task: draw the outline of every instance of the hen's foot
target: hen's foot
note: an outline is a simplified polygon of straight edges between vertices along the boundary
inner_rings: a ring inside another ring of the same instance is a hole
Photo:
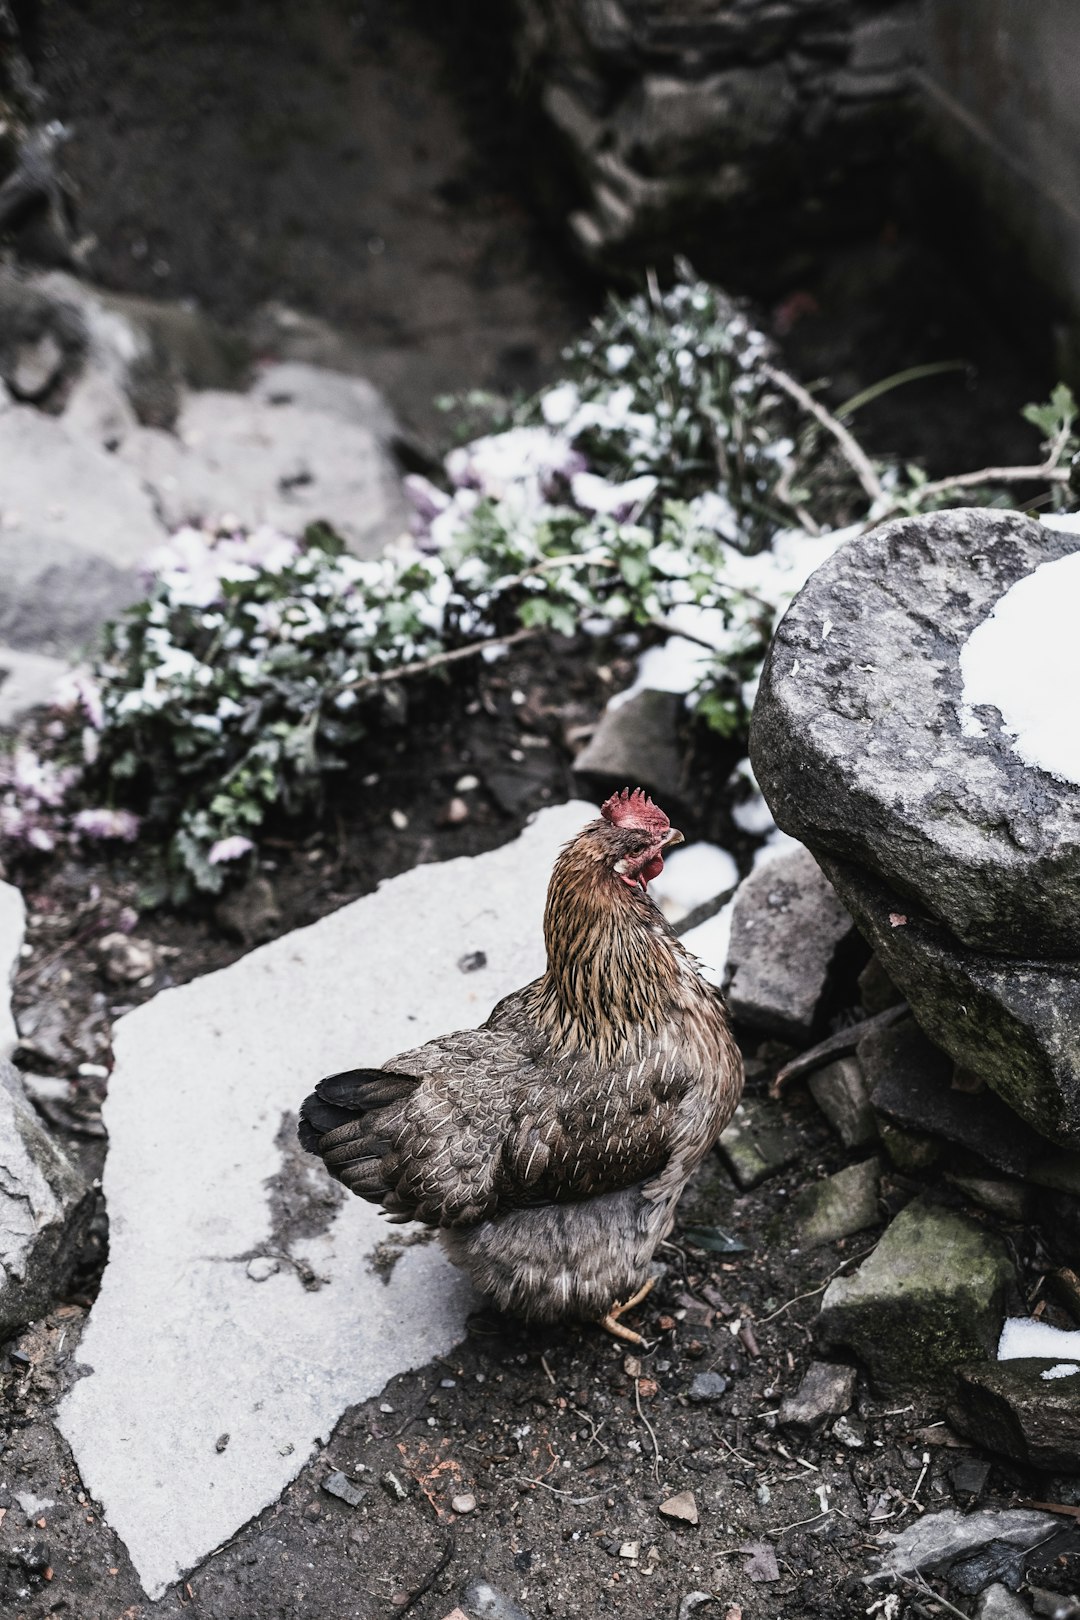
[[[656,1281],[655,1277],[650,1277],[630,1299],[621,1303],[615,1303],[607,1314],[600,1321],[600,1326],[614,1336],[638,1346],[643,1346],[647,1343],[640,1334],[621,1323],[619,1318],[644,1300],[651,1291]]]

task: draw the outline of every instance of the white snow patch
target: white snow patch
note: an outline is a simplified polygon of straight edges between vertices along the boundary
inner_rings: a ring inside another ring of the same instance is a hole
[[[731,934],[732,920],[735,902],[733,897],[719,912],[682,936],[682,944],[700,963],[705,978],[718,986],[722,984],[726,966]]]
[[[649,885],[652,896],[670,922],[678,922],[696,907],[734,887],[738,881],[738,868],[734,857],[721,847],[702,842],[675,849],[665,860],[664,871]]]
[[[998,601],[989,616],[976,627],[960,652],[963,685],[960,721],[964,735],[975,735],[971,727],[979,721],[972,711],[979,705],[994,706],[1001,714],[1003,729],[1013,738],[1012,747],[1023,763],[1080,786],[1080,728],[1076,723],[1076,699],[1080,686],[1080,639],[1075,632],[1080,609],[1080,551],[1043,564],[1013,585]]]
[[[1071,1357],[1080,1358],[1080,1331],[1058,1329],[1047,1323],[1031,1318],[1008,1318],[1004,1325],[998,1347],[998,1360],[1029,1358],[1047,1359],[1060,1363]]]
[[[1080,512],[1069,513],[1049,514],[1043,516],[1040,521],[1047,527],[1064,533],[1080,533]]]
[[[1080,1364],[1068,1362],[1058,1363],[1042,1372],[1041,1377],[1043,1381],[1054,1380],[1075,1375],[1080,1372]]]

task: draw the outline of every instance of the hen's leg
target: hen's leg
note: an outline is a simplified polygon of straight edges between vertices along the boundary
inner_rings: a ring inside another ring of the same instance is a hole
[[[619,1321],[620,1317],[640,1303],[651,1291],[656,1281],[655,1277],[650,1277],[628,1301],[613,1304],[610,1310],[600,1321],[599,1325],[614,1336],[639,1346],[647,1343],[642,1336]]]

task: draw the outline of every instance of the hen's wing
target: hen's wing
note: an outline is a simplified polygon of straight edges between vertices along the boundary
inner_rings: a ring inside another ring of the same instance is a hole
[[[301,1137],[347,1187],[395,1215],[442,1226],[468,1225],[508,1208],[581,1199],[634,1184],[658,1173],[670,1158],[680,1133],[679,1108],[691,1084],[685,1069],[660,1039],[624,1068],[600,1070],[585,1057],[549,1063],[535,1048],[528,1026],[503,1002],[486,1026],[444,1037],[396,1058],[387,1070],[354,1071],[323,1081],[302,1108]]]

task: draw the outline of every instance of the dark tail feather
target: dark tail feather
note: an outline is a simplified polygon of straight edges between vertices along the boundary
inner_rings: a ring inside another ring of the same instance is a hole
[[[298,1132],[301,1145],[306,1151],[319,1155],[322,1136],[363,1114],[392,1104],[407,1095],[417,1084],[415,1077],[379,1069],[355,1069],[324,1078],[301,1105]]]

